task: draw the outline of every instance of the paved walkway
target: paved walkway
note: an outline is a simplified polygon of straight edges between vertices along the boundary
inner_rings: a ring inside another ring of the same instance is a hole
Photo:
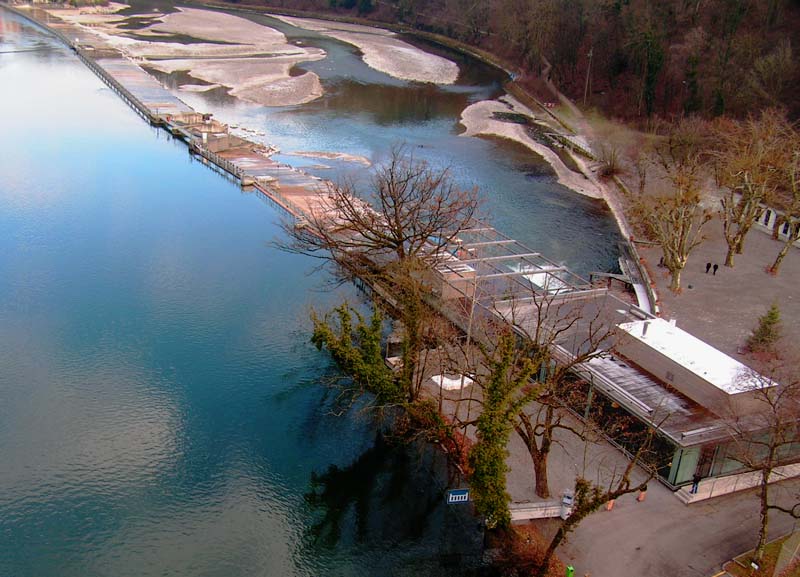
[[[671,491],[656,480],[649,484],[645,501],[637,503],[636,494],[627,495],[617,501],[612,511],[601,510],[585,519],[568,541],[560,547],[557,553],[565,563],[573,565],[577,576],[608,577],[644,576],[649,577],[709,577],[720,571],[723,563],[753,547],[756,542],[759,522],[757,497],[754,489],[687,505],[678,500]],[[624,468],[627,462],[622,454],[605,442],[592,443],[587,446],[564,433],[562,445],[553,449],[550,466],[551,491],[554,499],[572,486],[573,474],[582,472],[593,480]],[[522,443],[515,434],[510,445],[508,488],[514,501],[536,500],[530,460]],[[773,485],[774,496],[784,503],[795,502],[800,491],[800,478]],[[789,516],[776,513],[772,515],[770,537],[775,538],[792,530],[794,523]],[[556,530],[557,521],[535,521],[548,537]]]

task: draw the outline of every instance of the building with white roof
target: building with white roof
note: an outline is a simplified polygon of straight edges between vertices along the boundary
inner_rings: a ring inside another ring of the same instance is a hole
[[[655,318],[618,324],[622,334],[615,348],[617,352],[659,379],[664,381],[692,400],[722,416],[757,410],[760,402],[755,396],[756,391],[766,386],[775,386],[772,382],[756,374],[740,362],[662,318]]]

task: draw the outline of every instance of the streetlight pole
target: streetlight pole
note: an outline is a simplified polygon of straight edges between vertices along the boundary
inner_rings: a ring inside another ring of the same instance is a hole
[[[588,93],[591,67],[593,55],[593,47],[589,50],[588,57],[588,63],[585,84],[584,96],[583,101],[583,105],[585,108],[587,101]]]

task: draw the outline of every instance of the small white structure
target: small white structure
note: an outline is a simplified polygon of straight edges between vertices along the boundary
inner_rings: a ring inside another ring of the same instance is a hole
[[[432,379],[442,390],[459,390],[473,384],[473,380],[465,375],[447,375],[443,374],[433,376]]]

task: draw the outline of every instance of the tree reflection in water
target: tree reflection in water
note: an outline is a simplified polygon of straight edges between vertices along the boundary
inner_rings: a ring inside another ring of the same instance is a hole
[[[366,545],[382,542],[396,548],[425,544],[428,556],[437,558],[442,566],[458,567],[460,574],[479,565],[482,554],[483,531],[480,522],[472,514],[471,505],[447,505],[444,500],[447,487],[447,468],[446,457],[439,448],[420,442],[410,444],[396,443],[379,433],[373,446],[347,467],[330,466],[323,474],[312,474],[310,490],[304,497],[320,518],[309,527],[308,536],[314,545],[333,549],[345,544]]]

